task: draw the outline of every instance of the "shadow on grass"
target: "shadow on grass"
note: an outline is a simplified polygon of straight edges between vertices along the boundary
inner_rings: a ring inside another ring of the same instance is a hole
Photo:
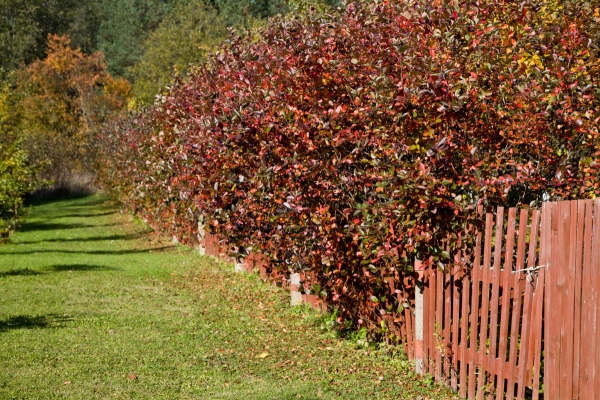
[[[130,234],[128,235],[120,235],[98,236],[83,238],[55,238],[33,241],[19,241],[18,244],[26,244],[49,243],[58,243],[81,242],[93,242],[108,241],[112,240],[119,241],[135,240],[143,236],[142,234]]]
[[[164,246],[162,247],[143,249],[121,250],[98,250],[86,251],[64,250],[41,250],[19,251],[0,251],[0,255],[17,255],[40,254],[50,253],[59,254],[74,254],[97,255],[121,255],[142,254],[152,252],[161,252],[169,250],[175,249],[175,246]]]
[[[80,271],[118,271],[122,269],[102,265],[84,264],[57,264],[46,268],[46,270],[57,272]],[[32,276],[43,275],[49,272],[43,272],[34,270],[27,268],[22,269],[14,269],[6,271],[0,272],[0,278],[4,277],[19,276]]]
[[[78,201],[78,200],[74,203],[69,204],[61,205],[61,208],[77,211],[78,210],[84,210],[90,208],[97,210],[98,206],[106,207],[111,208],[109,207],[114,207],[114,203],[109,198],[105,197],[95,198],[96,199],[91,198],[85,201]]]
[[[57,272],[78,271],[114,271],[121,270],[118,268],[110,267],[101,265],[85,264],[60,264],[56,265],[49,266],[49,269]]]
[[[109,198],[97,197],[94,193],[62,194],[49,195],[49,193],[45,193],[43,196],[36,194],[31,194],[25,197],[25,201],[26,205],[38,206],[64,202],[75,202],[75,204],[70,204],[66,207],[91,206],[104,204]]]
[[[101,224],[95,225],[91,224],[71,223],[58,223],[36,222],[26,222],[19,225],[17,230],[20,232],[47,231],[66,230],[84,228],[94,228],[114,226],[119,225],[115,223],[107,224]]]
[[[68,218],[92,218],[105,216],[112,215],[118,213],[118,209],[113,211],[109,211],[100,213],[80,213],[60,214],[53,216],[50,218],[46,218],[46,220],[50,220]]]
[[[0,277],[15,276],[31,276],[43,274],[43,273],[38,271],[29,269],[30,268],[26,268],[22,269],[13,269],[8,271],[0,272]]]
[[[46,314],[48,315],[36,316],[19,315],[0,320],[0,332],[5,332],[18,329],[36,329],[45,328],[64,327],[69,322],[73,321],[73,318],[68,316],[56,314]]]

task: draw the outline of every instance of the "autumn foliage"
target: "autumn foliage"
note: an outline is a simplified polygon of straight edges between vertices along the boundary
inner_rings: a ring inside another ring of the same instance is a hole
[[[454,250],[471,242],[470,229],[477,225],[476,206],[537,204],[546,199],[592,198],[599,195],[598,167],[600,162],[598,76],[598,65],[591,35],[597,35],[598,12],[582,2],[563,8],[563,2],[515,2],[506,0],[475,2],[406,0],[350,5],[339,15],[310,14],[273,20],[257,41],[233,36],[227,46],[186,78],[177,82],[150,109],[114,124],[103,133],[103,181],[125,204],[181,239],[193,243],[199,219],[207,228],[226,237],[233,254],[239,257],[253,250],[271,257],[273,273],[283,279],[292,271],[302,272],[305,288],[326,297],[347,321],[370,318],[375,314],[393,318],[402,301],[389,284],[391,278],[399,288],[402,274],[410,273],[416,256],[430,266],[442,268],[461,259],[453,259]]]
[[[49,35],[47,55],[45,59],[36,61],[18,73],[16,95],[19,99],[14,109],[21,114],[15,127],[22,139],[31,161],[35,164],[46,163],[40,177],[53,180],[59,186],[66,183],[73,174],[93,171],[93,156],[95,148],[94,132],[115,113],[125,106],[130,90],[130,84],[122,78],[113,78],[108,74],[102,53],[85,54],[78,48],[72,48],[70,39],[66,36]]]

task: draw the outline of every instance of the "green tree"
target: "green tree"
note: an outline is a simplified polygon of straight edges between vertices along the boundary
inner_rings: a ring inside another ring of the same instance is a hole
[[[130,84],[122,78],[114,79],[107,71],[103,54],[99,52],[87,56],[79,48],[73,49],[69,37],[50,35],[48,43],[48,54],[45,59],[36,61],[18,73],[18,86],[17,91],[21,97],[17,106],[13,108],[22,110],[17,130],[33,163],[49,162],[45,165],[40,178],[53,180],[58,187],[68,187],[73,176],[93,172],[94,131],[105,121],[125,106],[129,94]]]
[[[287,3],[283,0],[208,0],[209,4],[218,10],[219,14],[223,19],[227,26],[236,27],[250,28],[253,19],[265,19],[276,14],[283,14],[287,12]]]
[[[17,219],[23,214],[23,196],[34,188],[34,180],[36,168],[30,166],[27,154],[22,148],[21,143],[16,141],[13,129],[18,116],[14,106],[15,98],[12,83],[0,68],[0,242],[7,240],[9,233],[14,229]]]
[[[232,27],[241,30],[252,29],[261,25],[265,19],[275,14],[280,14],[304,8],[311,4],[316,4],[323,8],[336,2],[336,0],[323,1],[296,0],[288,2],[283,0],[179,0],[157,29],[150,34],[145,44],[144,53],[131,71],[130,77],[134,82],[133,86],[136,99],[143,104],[151,103],[155,95],[171,81],[173,75],[183,75],[190,64],[200,64],[209,52],[221,44],[228,35],[227,28]]]
[[[202,0],[192,0],[178,3],[169,15],[151,35],[146,43],[146,51],[131,72],[134,80],[134,92],[139,100],[144,103],[149,103],[160,89],[169,83],[174,73],[185,71],[190,63],[200,63],[207,53],[224,39],[227,35],[226,25],[215,9],[209,6]]]
[[[4,69],[0,67],[0,143],[7,144],[7,143],[16,141],[17,135],[14,128],[19,124],[20,118],[22,114],[19,105],[19,93],[16,89],[16,74],[14,71],[8,72]]]
[[[3,143],[0,136],[0,241],[4,241],[8,238],[9,234],[14,228],[18,219],[23,213],[23,199],[25,194],[31,191],[34,187],[35,168],[32,168],[29,163],[27,153],[21,147],[19,142],[7,143]]]
[[[86,0],[82,1],[70,0],[0,0],[0,55],[0,68],[11,70],[16,68],[23,63],[28,64],[38,58],[42,58],[46,49],[46,41],[48,33],[59,34],[68,33],[73,39],[75,45],[81,47],[84,52],[90,52],[94,49],[98,18],[95,9],[94,2]]]
[[[9,69],[13,69],[22,62],[35,57],[37,38],[41,31],[40,26],[33,20],[32,15],[37,11],[37,6],[26,0],[0,0],[0,55],[0,68]]]
[[[102,20],[98,27],[97,38],[97,49],[104,53],[107,61],[109,72],[117,76],[126,76],[131,68],[141,57],[144,51],[144,44],[151,32],[155,30],[171,8],[171,2],[160,0],[100,0],[96,6],[96,11]]]

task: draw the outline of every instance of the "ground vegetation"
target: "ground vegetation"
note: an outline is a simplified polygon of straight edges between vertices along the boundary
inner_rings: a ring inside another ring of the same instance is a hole
[[[330,331],[331,316],[321,315],[305,307],[289,308],[289,293],[262,282],[256,275],[234,273],[231,265],[218,263],[190,249],[162,240],[141,221],[133,219],[107,198],[96,197],[38,202],[10,243],[0,248],[0,337],[3,347],[0,357],[0,398],[88,398],[273,399],[413,399],[418,396],[440,399],[453,399],[449,390],[413,374],[411,364],[397,348],[368,343],[362,334],[343,341]]]

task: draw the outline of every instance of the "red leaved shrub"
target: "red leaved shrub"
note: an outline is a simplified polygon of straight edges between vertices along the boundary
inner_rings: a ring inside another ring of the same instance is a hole
[[[597,62],[589,35],[596,34],[598,18],[583,2],[571,13],[539,1],[520,3],[509,1],[382,1],[372,5],[351,4],[340,15],[306,15],[273,20],[258,39],[235,37],[205,65],[198,66],[186,79],[174,83],[166,96],[158,98],[154,107],[115,124],[104,132],[104,182],[124,203],[184,240],[192,240],[201,217],[208,229],[225,236],[233,253],[261,252],[271,257],[273,270],[283,276],[292,271],[302,271],[306,287],[326,297],[346,320],[384,315],[392,319],[402,299],[391,289],[400,287],[402,274],[410,272],[416,256],[432,267],[457,262],[449,257],[458,246],[470,246],[470,228],[477,224],[476,206],[537,204],[546,199],[588,198],[598,196],[599,115]]]

